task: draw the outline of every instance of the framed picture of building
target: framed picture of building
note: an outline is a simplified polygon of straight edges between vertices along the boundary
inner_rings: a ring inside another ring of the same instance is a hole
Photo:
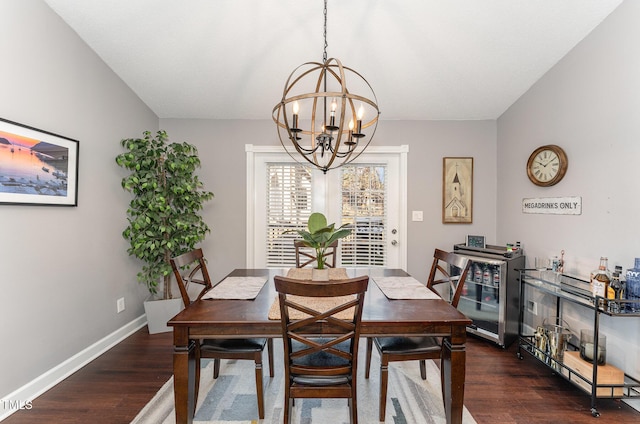
[[[79,142],[73,139],[0,118],[0,204],[13,204],[77,206],[78,163],[79,157]]]
[[[473,157],[443,157],[443,183],[442,222],[446,224],[451,223],[472,223],[473,201]]]

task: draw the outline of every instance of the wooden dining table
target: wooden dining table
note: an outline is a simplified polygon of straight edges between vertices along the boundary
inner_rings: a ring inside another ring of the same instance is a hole
[[[287,269],[236,269],[226,277],[238,277],[263,276],[268,280],[253,300],[222,299],[202,299],[193,303],[166,323],[173,328],[174,342],[173,367],[176,423],[191,423],[193,419],[195,382],[195,343],[200,339],[213,338],[282,337],[280,320],[268,319],[269,311],[277,296],[273,282],[274,275],[286,275]],[[443,299],[389,299],[370,278],[362,316],[361,333],[362,337],[381,336],[406,336],[431,335],[444,337],[441,359],[442,394],[447,423],[462,423],[466,354],[465,350],[466,328],[472,321]],[[405,271],[398,269],[355,269],[348,269],[349,278],[365,274],[371,277],[410,276]]]

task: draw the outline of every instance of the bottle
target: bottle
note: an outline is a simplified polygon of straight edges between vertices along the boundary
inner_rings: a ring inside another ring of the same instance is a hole
[[[560,261],[558,257],[559,256],[553,256],[551,259],[551,267],[553,272],[559,272],[560,265]]]
[[[620,304],[616,301],[620,299],[621,285],[620,274],[617,269],[619,267],[616,267],[616,271],[612,275],[611,282],[609,286],[609,291],[606,298],[614,300],[613,302],[609,302],[609,311],[613,313],[620,313]]]
[[[622,266],[616,266],[615,268],[615,272],[617,272],[619,276],[620,288],[618,294],[618,299],[622,300],[625,299],[625,289],[626,285],[625,274],[623,273]],[[621,306],[624,307],[624,305]]]
[[[482,270],[479,264],[475,262],[474,267],[474,276],[473,281],[476,283],[482,283]]]
[[[500,269],[497,265],[493,270],[492,282],[494,287],[499,287],[500,285]]]
[[[608,299],[616,299],[617,297],[617,292],[620,288],[620,281],[619,276],[620,275],[615,272],[611,274],[611,275],[609,284],[607,288],[606,295],[605,297]],[[616,288],[613,287],[615,286]]]
[[[482,302],[481,301],[483,293],[482,280],[482,270],[478,262],[473,264],[474,273],[473,280],[475,284],[476,310],[481,310],[481,306]]]
[[[482,283],[486,286],[490,286],[492,281],[492,274],[490,269],[488,265],[485,264],[484,267],[482,277]]]
[[[630,300],[635,301],[633,302],[626,303],[626,307],[628,312],[632,312],[634,313],[640,311],[640,258],[635,258],[635,267],[632,269],[628,269],[626,274],[626,278],[625,299]]]
[[[493,293],[494,297],[499,304],[500,299],[499,295],[500,277],[500,268],[501,267],[497,266],[493,269],[492,279],[493,287]]]
[[[600,264],[598,269],[592,272],[591,284],[592,294],[594,297],[598,296],[606,299],[609,286],[611,279],[611,275],[608,269],[608,258],[604,257],[600,257]]]
[[[491,286],[492,280],[492,274],[490,269],[488,265],[485,264],[483,268],[482,281],[482,285],[488,288]],[[490,296],[486,296],[485,299],[487,302],[491,300]]]

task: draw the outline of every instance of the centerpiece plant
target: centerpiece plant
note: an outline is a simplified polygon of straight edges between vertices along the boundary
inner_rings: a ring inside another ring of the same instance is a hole
[[[324,255],[328,247],[336,240],[349,236],[351,233],[351,229],[345,228],[348,224],[345,224],[336,229],[334,223],[328,225],[325,215],[321,213],[315,212],[310,215],[307,225],[308,230],[294,230],[302,237],[304,245],[315,250],[316,256],[316,269],[325,269],[325,264]]]
[[[202,182],[194,172],[201,164],[196,147],[188,143],[170,143],[166,131],[160,130],[155,135],[145,130],[143,138],[122,139],[120,144],[127,151],[116,156],[116,163],[131,172],[121,180],[122,188],[134,195],[127,210],[128,225],[121,235],[129,242],[128,253],[144,262],[142,269],[137,275],[138,281],[146,285],[152,295],[158,295],[158,285],[162,282],[162,299],[172,299],[171,286],[172,272],[170,258],[194,249],[197,244],[203,241],[210,229],[199,214],[207,200],[213,199],[213,193],[204,190]]]

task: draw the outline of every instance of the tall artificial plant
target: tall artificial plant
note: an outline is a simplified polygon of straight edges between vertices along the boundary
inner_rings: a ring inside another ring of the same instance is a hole
[[[335,223],[327,224],[327,220],[324,214],[316,212],[310,215],[307,225],[308,230],[295,230],[303,239],[305,246],[313,248],[316,254],[317,269],[324,269],[325,265],[324,255],[327,248],[336,240],[346,237],[351,234],[351,230],[344,228],[348,223],[335,230]]]
[[[157,294],[159,282],[163,281],[163,299],[172,299],[170,258],[194,249],[195,245],[203,240],[210,229],[199,214],[205,203],[213,197],[213,193],[204,190],[202,183],[194,172],[201,164],[196,147],[187,143],[169,143],[167,132],[160,130],[154,136],[148,131],[143,132],[144,138],[123,139],[120,144],[127,151],[116,156],[116,164],[132,172],[121,181],[122,188],[134,195],[127,210],[128,225],[121,235],[129,242],[128,254],[145,262],[138,276],[138,281],[145,284],[152,294]]]

